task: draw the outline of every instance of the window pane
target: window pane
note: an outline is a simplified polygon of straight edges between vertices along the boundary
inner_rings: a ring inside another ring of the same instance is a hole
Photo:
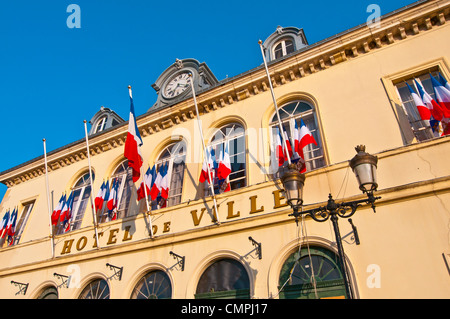
[[[294,52],[294,46],[293,41],[287,40],[286,42],[285,40],[286,50],[286,54],[290,54],[290,53]]]
[[[79,299],[108,299],[110,298],[110,294],[109,287],[106,281],[102,279],[103,280],[97,280],[88,284],[88,286],[84,288],[84,289],[81,294],[80,293]]]
[[[17,230],[13,240],[13,245],[18,244],[19,242],[30,214],[34,206],[34,200],[33,202],[26,204],[23,209],[19,219],[16,226],[16,230]]]
[[[202,293],[216,292],[243,289],[250,289],[250,284],[247,272],[241,263],[232,259],[222,259],[209,266],[202,275],[199,281],[196,292],[197,294]]]
[[[160,271],[154,271],[144,276],[138,283],[134,289],[131,298],[134,299],[167,299],[171,298],[172,294],[172,290],[170,280],[168,276],[164,272]]]

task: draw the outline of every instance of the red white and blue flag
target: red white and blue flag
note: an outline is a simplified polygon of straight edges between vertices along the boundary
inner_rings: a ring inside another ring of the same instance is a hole
[[[276,157],[278,161],[278,167],[281,167],[284,163],[286,159],[285,156],[285,152],[282,150],[284,149],[283,144],[283,140],[280,133],[278,129],[277,128],[277,133],[275,139],[275,151]]]
[[[430,110],[425,104],[422,100],[422,99],[413,89],[408,83],[406,83],[415,104],[421,118],[421,120],[430,120],[431,114]]]
[[[441,107],[443,115],[441,121],[443,129],[442,135],[450,135],[450,91],[443,84],[439,82],[430,74],[430,77],[434,88],[435,96],[437,101]]]
[[[125,146],[124,156],[128,159],[128,166],[132,168],[133,173],[132,174],[133,182],[136,182],[140,177],[140,170],[143,163],[142,153],[141,155],[140,147],[143,143],[136,122],[133,100],[132,96],[131,87],[129,87],[130,101],[130,110],[128,131]]]
[[[229,154],[228,149],[228,143],[225,143],[225,148],[224,146],[223,152],[221,151],[217,173],[218,178],[221,179],[226,179],[229,175],[231,172],[231,163]]]
[[[209,184],[213,180],[214,170],[214,162],[213,162],[211,154],[210,154],[207,149],[206,152],[202,167],[202,170],[199,179],[200,184],[201,183],[205,183],[203,182],[208,181]],[[211,174],[212,175],[208,176],[208,167]]]
[[[439,81],[442,85],[443,86],[448,90],[450,91],[450,83],[448,83],[446,79],[440,74],[442,73],[439,73]]]
[[[158,196],[161,190],[162,174],[162,173],[164,169],[164,165],[161,165],[156,175],[156,177],[154,180],[154,182],[150,190],[150,195],[152,200],[155,200]]]
[[[70,228],[70,221],[72,217],[73,202],[74,200],[73,196],[73,191],[72,191],[64,204],[64,205],[61,211],[60,220],[62,224],[63,222],[64,231],[66,232],[71,229]]]
[[[150,191],[154,182],[155,169],[154,165],[151,169],[150,166],[145,174],[140,186],[137,191],[138,201],[144,198],[145,198],[145,194],[150,195]]]
[[[8,210],[5,214],[0,225],[0,234],[1,238],[5,238],[6,234],[7,234],[7,229],[8,223],[10,219],[10,210]]]
[[[94,201],[95,207],[96,212],[97,212],[103,208],[106,192],[106,185],[104,181],[103,182],[97,195]]]
[[[56,226],[60,218],[61,212],[66,201],[66,196],[67,195],[63,194],[60,199],[56,207],[53,212],[51,217],[52,223],[52,225]]]
[[[115,220],[117,217],[117,212],[118,196],[118,192],[119,182],[117,178],[113,180],[107,203],[108,213],[110,220]]]
[[[301,159],[302,165],[300,169],[301,174],[302,173],[306,171],[305,158],[304,153],[304,149],[307,145],[312,144],[316,145],[317,147],[317,143],[312,134],[304,122],[303,119],[300,119],[300,124],[298,148],[297,146],[296,151],[297,152]]]
[[[163,168],[163,170],[161,176],[162,176],[161,183],[161,197],[167,200],[169,196],[170,179],[169,172],[169,162],[166,162]]]
[[[16,230],[16,226],[18,210],[15,208],[12,213],[10,219],[8,223],[7,229],[8,239],[10,241],[10,245],[14,244],[13,243],[13,238],[15,234]]]
[[[440,105],[425,91],[421,84],[416,80],[414,80],[416,86],[419,92],[421,98],[426,107],[430,110],[430,112],[434,119],[441,121],[443,116],[443,112]]]

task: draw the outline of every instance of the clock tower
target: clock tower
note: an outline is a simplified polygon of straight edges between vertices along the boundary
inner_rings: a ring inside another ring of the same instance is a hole
[[[156,103],[152,106],[151,110],[162,108],[179,102],[187,98],[192,96],[190,80],[193,82],[196,93],[206,89],[214,84],[219,83],[217,79],[205,63],[200,63],[194,59],[184,59],[182,60],[176,59],[175,63],[173,64],[163,72],[152,86],[156,91],[158,95]]]

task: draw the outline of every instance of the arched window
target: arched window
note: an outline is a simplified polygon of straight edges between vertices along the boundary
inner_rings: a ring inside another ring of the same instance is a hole
[[[201,276],[198,284],[195,296],[196,299],[207,299],[228,298],[245,299],[250,298],[250,283],[248,274],[243,265],[239,262],[233,259],[225,258],[227,259],[220,259],[209,266]]]
[[[246,186],[246,154],[245,131],[241,124],[233,123],[224,126],[215,132],[207,148],[211,154],[214,161],[214,185],[215,193],[217,194],[227,190],[232,190],[244,187]],[[217,177],[217,171],[220,160],[221,152],[222,154],[227,147],[230,159],[231,171],[226,181],[219,180]],[[210,196],[210,189],[205,182],[205,192]]]
[[[329,250],[319,247],[310,247],[309,253],[307,248],[303,248],[298,252],[292,253],[284,263],[279,276],[279,297],[289,299],[315,299],[317,294],[318,298],[346,298],[344,281],[339,264],[338,256]]]
[[[294,101],[286,104],[279,108],[280,117],[283,127],[283,129],[287,134],[292,146],[294,145],[293,138],[296,123],[299,130],[301,127],[301,120],[302,120],[311,133],[318,145],[312,144],[306,145],[303,149],[304,158],[307,172],[308,171],[325,166],[323,150],[320,133],[318,127],[317,121],[314,110],[310,104],[304,101]],[[279,126],[276,112],[272,118],[270,124],[272,133],[271,136],[272,145],[271,160],[273,171],[278,172],[278,164],[275,155],[275,144],[276,138],[279,132]],[[287,162],[283,164],[286,166]]]
[[[167,201],[162,201],[160,195],[156,200],[152,202],[152,209],[156,209],[176,205],[181,203],[186,157],[186,144],[183,140],[179,142],[175,143],[168,146],[162,151],[155,163],[157,173],[164,165],[167,165],[167,176],[169,183],[169,193]]]
[[[113,182],[117,183],[117,208],[115,212],[117,219],[126,217],[130,215],[129,207],[131,195],[133,188],[134,184],[132,178],[132,169],[128,167],[128,160],[122,162],[117,166],[112,175],[110,179],[110,188],[112,188]],[[105,222],[110,221],[113,215],[109,216],[108,210],[105,204],[103,210],[99,213],[98,222]],[[106,197],[105,201],[109,200]]]
[[[43,289],[42,290],[38,296],[37,299],[58,299],[58,291],[56,287],[52,286],[48,286]]]
[[[172,296],[172,289],[170,280],[166,273],[162,271],[157,270],[146,274],[138,283],[135,287],[131,296],[131,299],[170,299]]]
[[[98,279],[89,283],[83,290],[78,299],[110,299],[110,290],[107,281],[103,279]]]
[[[82,222],[86,209],[91,204],[89,204],[91,192],[91,186],[90,177],[89,173],[86,173],[77,181],[71,191],[73,198],[72,209],[70,223],[70,227],[67,231],[79,229],[81,226]],[[61,234],[65,232],[66,228],[64,224],[59,220],[57,227],[56,234]],[[96,176],[92,173],[94,181]]]
[[[277,59],[287,55],[295,51],[294,43],[292,40],[288,39],[283,39],[273,46],[273,55],[274,59]]]
[[[95,128],[94,129],[93,134],[103,131],[105,128],[107,120],[107,116],[104,116],[99,119],[98,120],[95,124]]]

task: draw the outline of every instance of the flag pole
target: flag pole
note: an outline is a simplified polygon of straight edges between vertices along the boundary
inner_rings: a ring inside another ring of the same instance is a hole
[[[148,215],[149,226],[150,230],[150,236],[152,239],[154,235],[153,232],[151,217],[150,208],[146,186],[145,175],[143,172],[143,164],[140,169],[144,187],[144,192],[146,203],[147,210],[146,214]],[[129,95],[132,100],[132,89],[131,85],[128,85]]]
[[[268,68],[264,52],[263,44],[261,40],[259,40],[258,43],[260,46],[261,51],[267,76],[270,88],[270,89],[274,104],[276,110],[278,123],[280,131],[280,135],[282,136],[284,146],[288,160],[289,166],[291,163],[291,161],[289,153],[287,146],[286,138],[285,138],[281,120],[280,119],[279,111],[276,99],[274,93],[273,87]]]
[[[196,99],[196,95],[193,82],[193,77],[192,73],[189,73],[189,76],[191,79],[190,83],[193,95],[193,98],[196,111],[197,121],[200,133],[205,158],[207,155],[206,148],[204,140],[203,133],[199,116],[199,113]],[[211,170],[208,163],[208,159],[206,159],[207,161],[207,166],[208,174],[210,182],[209,181],[210,189],[212,194],[215,212],[213,214],[216,220],[215,221],[220,224],[220,222],[218,214],[217,204],[214,190],[213,181],[212,179],[211,181]]]
[[[98,249],[100,248],[99,244],[98,233],[98,227],[96,215],[94,207],[93,198],[93,193],[92,195],[93,189],[93,185],[92,170],[90,158],[89,144],[87,128],[87,122],[88,121],[84,120],[85,135],[86,141],[87,153],[89,169],[90,181],[91,186],[90,193],[90,199],[92,211],[93,219],[97,248]]]
[[[54,237],[51,217],[52,213],[51,209],[50,196],[49,186],[48,173],[47,159],[46,144],[46,139],[44,138],[43,140],[45,169],[46,182],[47,200],[48,209],[49,213],[50,239],[51,244],[52,258],[56,257],[55,256]]]
[[[142,167],[144,166],[141,166],[141,176],[143,176],[144,195],[145,195],[147,211],[146,215],[148,215],[149,226],[150,232],[150,236],[152,239],[154,235],[153,232],[151,217],[151,213],[149,204],[147,191],[146,188],[145,174],[143,174],[143,170]]]

